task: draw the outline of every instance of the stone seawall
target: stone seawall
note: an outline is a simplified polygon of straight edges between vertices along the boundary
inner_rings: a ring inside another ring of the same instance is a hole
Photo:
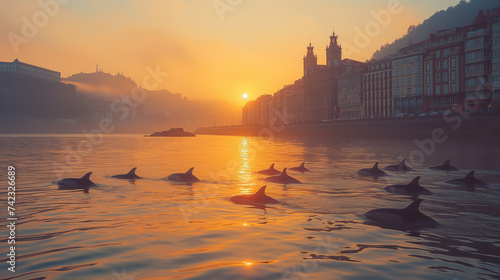
[[[340,137],[345,138],[358,137],[367,138],[371,137],[410,138],[422,137],[431,138],[433,133],[443,133],[451,137],[478,138],[496,138],[500,139],[500,115],[486,114],[481,114],[466,116],[456,114],[451,116],[416,117],[408,118],[374,119],[365,120],[337,121],[308,124],[279,125],[261,126],[231,126],[209,127],[201,127],[196,130],[195,134],[221,135],[256,136],[305,137],[309,136],[316,137]]]

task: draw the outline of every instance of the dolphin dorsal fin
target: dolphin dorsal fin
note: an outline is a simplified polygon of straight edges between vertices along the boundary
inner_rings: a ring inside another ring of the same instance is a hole
[[[404,209],[405,211],[412,212],[419,212],[419,207],[420,203],[424,200],[420,199],[417,199],[405,208]]]
[[[449,159],[445,161],[442,166],[450,166],[450,159]]]
[[[406,159],[404,159],[398,164],[398,168],[399,167],[405,166],[405,163]]]
[[[192,175],[192,174],[194,167],[191,167],[186,173],[186,174],[191,175]]]
[[[89,172],[87,173],[83,176],[82,177],[81,179],[88,180],[89,180],[90,176],[92,173],[93,172]]]
[[[255,194],[257,196],[265,196],[265,190],[267,186],[264,186],[260,188]]]
[[[285,167],[282,172],[281,175],[282,176],[287,176],[286,167]]]
[[[474,174],[475,170],[473,170],[469,172],[464,178],[465,180],[469,180],[474,179]]]
[[[376,162],[372,168],[373,169],[378,169],[378,162]]]
[[[298,167],[303,168],[304,168],[304,166],[305,162],[304,162]]]
[[[269,168],[269,170],[274,170],[275,168],[274,167],[275,163],[272,163]]]
[[[408,185],[411,186],[419,186],[419,182],[420,176],[415,177]]]
[[[136,175],[135,172],[137,168],[138,167],[135,167],[131,169],[127,174],[128,175]]]

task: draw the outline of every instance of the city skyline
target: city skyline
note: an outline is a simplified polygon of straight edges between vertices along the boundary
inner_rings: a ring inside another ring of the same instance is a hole
[[[455,5],[460,1],[422,1],[418,3],[407,1],[366,1],[360,11],[357,5],[344,1],[308,3],[304,1],[274,1],[270,3],[259,1],[221,1],[170,1],[166,3],[155,1],[109,1],[103,4],[96,1],[48,1],[32,2],[22,1],[3,3],[10,8],[3,10],[0,21],[4,27],[0,47],[5,50],[0,57],[1,61],[12,61],[16,59],[60,72],[63,77],[82,72],[93,72],[97,63],[108,73],[122,72],[140,84],[143,76],[147,75],[146,67],[158,68],[169,75],[159,86],[192,99],[223,99],[233,102],[239,106],[244,104],[243,93],[247,93],[250,100],[266,93],[272,93],[284,85],[292,83],[302,72],[302,58],[309,43],[321,50],[328,44],[327,36],[334,30],[343,48],[343,57],[364,61],[370,58],[374,51],[387,42],[391,42],[405,34],[409,25],[417,25],[437,11]],[[375,26],[366,43],[359,44],[359,30],[369,30]],[[324,52],[318,51],[318,59],[324,61]],[[375,24],[380,24],[377,31]]]

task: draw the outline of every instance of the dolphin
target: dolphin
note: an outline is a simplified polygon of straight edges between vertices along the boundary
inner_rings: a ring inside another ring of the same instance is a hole
[[[307,171],[311,171],[309,169],[305,168],[304,164],[306,163],[304,162],[298,167],[294,167],[290,168],[290,170],[295,171],[302,172],[302,173]]]
[[[423,199],[418,199],[411,203],[410,205],[403,209],[385,208],[376,209],[368,211],[364,215],[369,219],[380,223],[389,226],[406,227],[410,228],[433,227],[437,227],[439,223],[419,211],[419,206]]]
[[[137,167],[134,167],[126,174],[113,175],[112,178],[123,179],[131,179],[129,180],[136,179],[140,179],[142,178],[135,174]]]
[[[388,176],[386,173],[378,168],[378,162],[376,162],[372,168],[366,168],[358,170],[357,172],[359,175],[368,176],[378,177],[381,176]]]
[[[474,174],[475,170],[471,170],[464,178],[458,179],[454,179],[446,181],[446,183],[465,186],[467,187],[482,186],[488,185],[487,183],[478,179],[474,177]]]
[[[263,180],[276,183],[286,184],[293,183],[301,183],[301,182],[294,178],[288,175],[286,171],[286,168],[284,168],[280,175],[268,177]]]
[[[79,178],[70,178],[62,179],[56,182],[60,189],[81,189],[88,190],[91,186],[95,186],[95,184],[89,179],[92,172],[87,172],[83,177]]]
[[[243,195],[237,195],[230,198],[233,203],[240,204],[251,204],[249,205],[258,204],[275,204],[280,202],[276,200],[271,197],[267,196],[265,193],[266,186],[262,186],[255,194]]]
[[[395,165],[389,165],[384,168],[385,170],[392,171],[405,172],[414,171],[416,171],[405,164],[406,160],[407,159],[403,159],[399,164]]]
[[[432,192],[421,186],[419,183],[420,176],[418,176],[413,179],[409,184],[403,185],[400,184],[390,185],[384,188],[385,190],[389,192],[402,194],[411,195],[430,195],[433,193]]]
[[[274,163],[267,169],[258,171],[255,173],[266,175],[273,175],[280,174],[280,171],[275,169],[274,167],[275,163]]]
[[[199,179],[192,174],[194,167],[192,167],[185,173],[175,173],[168,176],[168,179],[172,181],[184,182],[191,183],[200,181]]]
[[[459,169],[455,167],[450,165],[450,161],[448,158],[442,165],[429,167],[429,169],[436,170],[450,171],[454,171],[459,170]]]

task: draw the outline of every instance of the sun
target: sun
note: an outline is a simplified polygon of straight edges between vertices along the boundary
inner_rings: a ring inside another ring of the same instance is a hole
[[[247,99],[248,98],[248,94],[247,93],[243,93],[242,96],[243,99]]]

